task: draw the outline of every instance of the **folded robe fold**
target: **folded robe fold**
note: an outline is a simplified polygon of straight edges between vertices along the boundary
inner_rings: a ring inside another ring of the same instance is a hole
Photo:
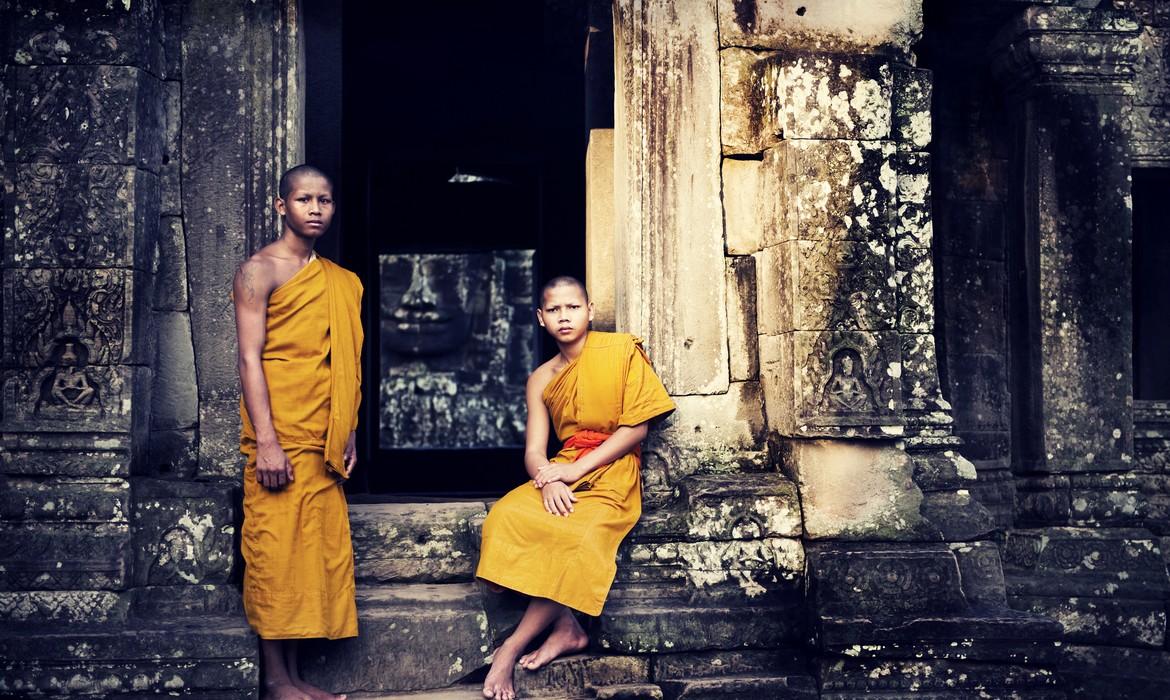
[[[599,616],[616,572],[616,554],[619,544],[636,523],[641,513],[640,455],[636,449],[607,465],[600,466],[571,485],[578,500],[568,517],[552,516],[544,509],[541,491],[528,482],[507,493],[493,506],[483,526],[481,554],[476,577],[531,596],[551,599],[590,615]],[[634,426],[674,410],[674,404],[651,367],[639,341],[631,335],[591,331],[580,354],[554,377],[542,395],[563,448],[552,461],[573,462],[622,426]]]
[[[244,481],[244,518],[241,546],[245,561],[244,604],[249,623],[263,639],[346,638],[357,635],[353,558],[346,499],[341,485],[344,479],[343,451],[349,434],[356,426],[360,392],[360,353],[363,339],[359,313],[362,287],[355,275],[317,256],[271,294],[267,307],[266,338],[262,359],[274,425],[281,446],[293,465],[294,480],[281,490],[271,491],[257,483],[255,475],[257,449],[254,429],[242,400],[241,450],[247,457]]]

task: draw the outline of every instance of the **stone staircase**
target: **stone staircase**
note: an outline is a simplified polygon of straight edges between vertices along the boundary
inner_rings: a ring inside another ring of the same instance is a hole
[[[619,573],[604,614],[592,623],[590,653],[559,660],[538,672],[516,671],[517,688],[522,697],[615,698],[816,697],[816,684],[807,661],[797,650],[804,635],[804,614],[801,610],[804,560],[798,500],[791,482],[771,473],[734,485],[724,477],[690,477],[663,507],[648,512],[620,551]],[[361,636],[356,639],[315,643],[304,655],[303,673],[318,684],[362,698],[476,698],[493,649],[519,620],[525,601],[517,595],[489,593],[473,581],[481,528],[490,502],[351,503]]]

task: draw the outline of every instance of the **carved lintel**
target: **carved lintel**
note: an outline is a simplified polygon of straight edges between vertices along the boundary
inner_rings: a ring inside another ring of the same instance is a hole
[[[1012,91],[1030,92],[1049,90],[1062,93],[1132,95],[1136,64],[1140,51],[1140,24],[1128,13],[1110,9],[1091,9],[1071,7],[1033,6],[1028,8],[1002,29],[992,44],[992,68]]]

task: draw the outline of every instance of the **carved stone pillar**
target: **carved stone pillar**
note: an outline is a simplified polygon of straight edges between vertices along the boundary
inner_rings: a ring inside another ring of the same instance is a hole
[[[1132,78],[1139,51],[1138,24],[1128,15],[1109,9],[1029,6],[999,34],[993,63],[1014,101],[1022,223],[1013,267],[1023,271],[1012,291],[1013,316],[1021,321],[1013,335],[1014,391],[1013,461],[1017,470],[1052,474],[1126,470],[1133,460],[1130,262],[1131,240],[1129,149],[1126,116],[1132,101]]]
[[[3,227],[3,374],[0,416],[0,543],[0,618],[8,624],[64,622],[115,623],[126,617],[132,575],[130,479],[144,457],[149,427],[153,351],[152,274],[159,221],[163,123],[161,19],[156,2],[142,2],[129,9],[63,6],[50,13],[38,3],[6,4],[2,21],[12,38],[1,60],[6,66]]]

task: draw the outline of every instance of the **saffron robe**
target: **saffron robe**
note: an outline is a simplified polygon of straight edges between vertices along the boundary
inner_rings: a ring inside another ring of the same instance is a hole
[[[542,493],[529,481],[503,496],[491,509],[484,524],[480,560],[476,574],[480,579],[535,597],[548,598],[594,617],[600,614],[616,572],[616,552],[621,541],[635,525],[641,513],[641,479],[639,450],[633,450],[610,464],[595,469],[570,486],[578,500],[568,517],[551,515],[544,509]],[[673,411],[674,405],[652,368],[639,340],[628,334],[589,332],[582,353],[552,378],[542,395],[558,437],[566,445],[551,461],[571,463],[603,437],[590,434],[578,441],[572,437],[583,432],[611,434],[621,426],[634,426]]]
[[[360,390],[360,353],[363,339],[360,317],[361,284],[354,274],[322,258],[316,257],[272,293],[267,305],[266,336],[262,359],[277,440],[293,465],[294,479],[281,490],[271,491],[255,481],[257,446],[253,426],[241,399],[241,450],[247,457],[244,481],[244,518],[241,545],[246,564],[243,591],[245,610],[251,627],[264,639],[337,638],[357,636],[353,555],[347,506],[342,484],[346,475],[342,456],[349,433],[356,429]]]

